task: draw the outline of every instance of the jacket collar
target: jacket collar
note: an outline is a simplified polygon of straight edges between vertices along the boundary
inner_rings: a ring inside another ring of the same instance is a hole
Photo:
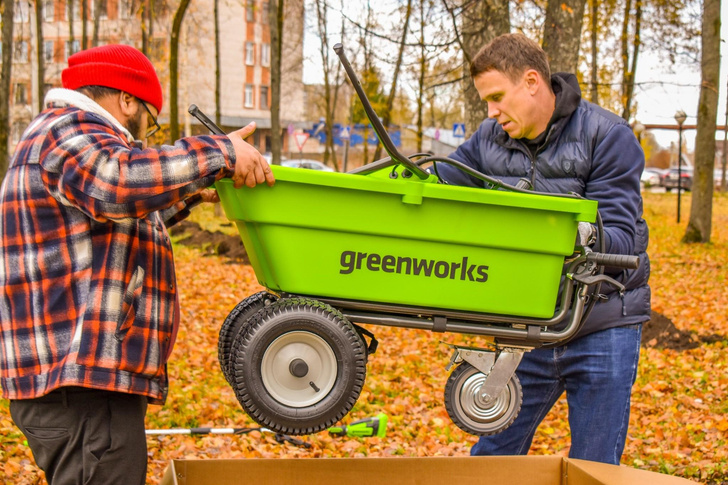
[[[114,117],[106,110],[92,99],[78,91],[71,90],[63,88],[55,88],[48,91],[45,98],[44,102],[46,106],[51,105],[70,106],[78,108],[84,111],[93,113],[100,116],[110,123],[124,135],[130,143],[134,142],[134,138],[130,132]]]

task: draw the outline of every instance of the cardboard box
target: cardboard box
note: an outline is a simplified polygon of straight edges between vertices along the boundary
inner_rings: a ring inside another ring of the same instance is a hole
[[[552,456],[509,456],[503,457],[360,458],[282,459],[198,460],[172,460],[166,471],[160,485],[226,485],[230,484],[281,485],[329,485],[348,484],[371,485],[468,485],[472,484],[527,485],[684,485],[696,483],[685,479],[631,468]]]

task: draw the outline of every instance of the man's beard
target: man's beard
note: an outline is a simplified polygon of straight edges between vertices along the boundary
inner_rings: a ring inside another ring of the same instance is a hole
[[[124,126],[131,134],[135,140],[142,141],[143,133],[141,133],[141,125],[142,115],[145,114],[141,106],[139,106],[134,116],[127,120],[127,122]]]

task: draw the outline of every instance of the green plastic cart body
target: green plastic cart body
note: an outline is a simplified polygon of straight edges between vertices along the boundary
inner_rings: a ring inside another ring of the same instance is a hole
[[[259,283],[272,291],[320,297],[541,318],[550,318],[554,313],[565,257],[573,255],[578,221],[595,222],[597,202],[583,199],[461,187],[434,183],[434,176],[424,181],[414,177],[403,177],[401,168],[391,179],[392,168],[366,175],[322,172],[273,165],[276,185],[236,189],[228,178],[215,183],[227,217],[236,224]]]

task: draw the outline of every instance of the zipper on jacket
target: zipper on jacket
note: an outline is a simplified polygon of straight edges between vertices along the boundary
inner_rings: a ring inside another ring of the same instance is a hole
[[[537,148],[533,154],[531,152],[525,144],[525,143],[520,140],[518,140],[521,147],[528,155],[531,161],[531,186],[535,188],[536,167],[537,157],[540,152],[543,152],[548,145],[549,142],[555,129],[555,125],[552,125],[549,130],[542,144]]]

